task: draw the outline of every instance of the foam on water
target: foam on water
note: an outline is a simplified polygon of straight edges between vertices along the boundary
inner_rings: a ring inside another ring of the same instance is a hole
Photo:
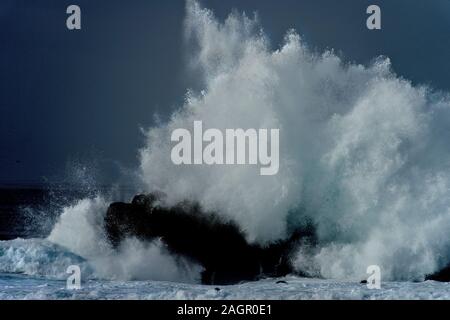
[[[269,279],[229,286],[220,287],[220,291],[211,286],[160,281],[106,281],[90,280],[83,283],[81,290],[66,290],[64,281],[25,278],[25,277],[0,274],[0,299],[138,299],[171,299],[234,300],[277,299],[297,300],[314,299],[414,299],[450,299],[448,284],[429,281],[419,283],[405,282],[385,282],[380,290],[370,290],[364,285],[353,282],[334,280],[308,279],[291,277],[280,279],[286,281],[288,284],[276,284],[277,279]]]
[[[76,265],[80,267],[83,279],[128,280],[144,280],[151,279],[186,282],[198,282],[202,268],[182,258],[171,256],[160,241],[156,240],[149,243],[144,243],[133,238],[126,239],[116,251],[111,247],[103,232],[103,220],[107,207],[105,200],[100,197],[92,199],[85,199],[65,208],[58,222],[47,239],[19,239],[8,241],[0,241],[0,273],[9,273],[20,274],[51,279],[67,279],[68,275],[65,270],[71,265]]]
[[[92,271],[86,262],[86,260],[79,256],[58,245],[42,239],[17,239],[8,241],[0,241],[0,273],[7,273],[22,274],[37,277],[43,277],[53,279],[67,279],[66,269],[70,265],[76,265],[80,266],[81,271],[86,278],[92,277]]]

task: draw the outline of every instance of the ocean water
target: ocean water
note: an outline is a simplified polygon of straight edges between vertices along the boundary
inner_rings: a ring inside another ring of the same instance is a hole
[[[242,299],[246,300],[263,299],[285,300],[326,299],[375,300],[398,299],[450,299],[450,284],[431,281],[417,283],[413,282],[383,282],[381,289],[369,289],[363,284],[352,282],[292,277],[276,279],[269,279],[227,286],[210,286],[162,281],[114,281],[90,280],[83,282],[80,290],[67,290],[65,280],[55,280],[18,274],[2,274],[0,276],[0,299],[80,299],[87,300],[104,299],[149,300],[184,299],[227,300]],[[283,279],[287,284],[277,282]]]
[[[177,281],[136,280],[130,279],[123,280],[105,279],[95,272],[95,265],[90,265],[89,261],[60,246],[43,239],[17,239],[8,241],[0,241],[0,299],[172,299],[289,299],[359,299],[450,299],[450,283],[444,283],[432,281],[417,282],[401,281],[382,281],[380,289],[368,289],[366,284],[362,284],[358,281],[321,279],[290,276],[279,278],[268,278],[253,282],[244,282],[240,284],[223,286],[202,285],[194,282],[189,283]],[[68,275],[66,271],[67,267],[75,264],[80,266],[82,283],[80,290],[73,290],[67,289],[66,283]],[[147,265],[142,267],[152,269]]]
[[[70,190],[62,190],[50,200],[38,190],[0,190],[0,288],[0,299],[450,299],[450,284],[423,280],[425,276],[440,270],[450,264],[450,146],[448,142],[450,123],[450,94],[412,83],[394,71],[388,57],[375,57],[370,65],[359,65],[347,62],[332,50],[321,53],[314,52],[295,30],[287,31],[284,43],[273,46],[256,18],[235,11],[222,21],[194,0],[189,0],[186,5],[185,40],[193,43],[190,62],[204,87],[200,92],[187,91],[185,103],[165,122],[145,131],[146,140],[139,152],[139,164],[134,173],[133,194],[159,192],[166,194],[162,205],[170,206],[184,200],[198,202],[205,211],[215,211],[224,221],[232,220],[244,231],[248,241],[262,245],[285,238],[294,230],[308,223],[314,225],[318,241],[312,247],[300,243],[293,258],[293,267],[309,278],[288,277],[285,284],[268,279],[219,288],[198,285],[202,266],[168,253],[163,242],[157,239],[145,242],[130,237],[116,250],[111,248],[103,229],[104,216],[110,202],[131,199],[94,188],[86,194],[72,195]],[[175,166],[170,160],[172,131],[177,128],[191,128],[195,120],[202,120],[205,128],[280,128],[280,170],[276,176],[260,176],[255,166]],[[361,283],[368,265],[379,265],[382,271],[382,289],[371,290]],[[66,268],[77,264],[81,269],[83,288],[78,291],[65,290]],[[88,174],[78,177],[82,185]]]

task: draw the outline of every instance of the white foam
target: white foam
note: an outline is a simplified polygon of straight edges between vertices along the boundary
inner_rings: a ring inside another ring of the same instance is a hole
[[[66,279],[68,275],[66,273],[67,267],[74,264],[79,265],[82,272],[85,278],[92,278],[92,271],[84,259],[72,253],[57,245],[42,239],[16,239],[9,241],[0,241],[0,273],[15,273],[33,276],[44,277],[58,279]]]
[[[194,264],[182,258],[172,256],[165,249],[162,243],[158,240],[147,243],[143,243],[135,239],[126,239],[117,250],[112,248],[106,238],[103,226],[103,220],[107,210],[107,201],[100,196],[93,199],[84,199],[72,206],[66,207],[59,220],[48,238],[51,242],[63,247],[68,251],[83,257],[93,270],[95,277],[103,279],[130,280],[158,280],[192,282],[199,281],[201,268]]]
[[[392,73],[389,58],[378,58],[369,66],[346,64],[332,52],[312,54],[296,32],[290,30],[279,50],[271,49],[256,20],[236,13],[232,14],[221,24],[212,12],[202,8],[195,1],[187,1],[186,36],[196,50],[191,64],[203,73],[204,90],[199,93],[189,92],[184,105],[173,115],[168,123],[149,129],[146,147],[141,150],[141,174],[149,191],[160,190],[168,195],[168,205],[187,198],[199,201],[206,209],[217,210],[225,217],[235,220],[246,232],[249,240],[263,243],[285,237],[288,223],[297,223],[309,218],[317,225],[320,249],[310,260],[324,277],[361,278],[369,264],[380,264],[385,279],[417,279],[449,262],[450,192],[450,146],[447,142],[450,125],[450,100],[444,94],[433,94],[427,87],[417,87]],[[170,160],[170,133],[177,128],[191,128],[194,120],[202,120],[205,128],[280,128],[280,169],[278,175],[261,177],[252,166],[174,166]]]

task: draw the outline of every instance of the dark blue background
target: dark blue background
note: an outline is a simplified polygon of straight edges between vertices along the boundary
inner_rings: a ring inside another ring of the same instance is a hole
[[[98,179],[107,184],[115,180],[120,167],[134,167],[137,163],[137,149],[144,143],[140,127],[146,128],[153,123],[155,112],[163,120],[182,103],[186,88],[197,86],[196,79],[188,74],[185,67],[186,57],[183,44],[184,1],[116,0],[0,0],[0,183],[34,183],[62,181],[67,178],[68,169],[73,163],[96,164]],[[278,47],[287,29],[295,28],[313,49],[333,48],[347,61],[367,63],[378,55],[390,56],[396,73],[417,83],[425,83],[441,90],[450,91],[450,0],[388,0],[384,1],[346,0],[208,0],[201,3],[213,10],[222,20],[234,8],[250,14],[257,10],[264,29],[271,39],[273,47]],[[370,31],[365,28],[366,9],[369,4],[379,4],[382,10],[382,31]],[[82,11],[82,30],[73,32],[66,29],[66,7],[71,4],[78,4]]]

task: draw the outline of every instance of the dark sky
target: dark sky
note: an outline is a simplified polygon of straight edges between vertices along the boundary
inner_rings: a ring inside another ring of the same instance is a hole
[[[70,0],[0,0],[0,183],[37,183],[45,181],[56,182],[65,178],[72,163],[97,164],[99,179],[108,182],[113,181],[120,166],[131,168],[137,165],[137,149],[144,143],[140,127],[146,128],[153,123],[155,113],[163,120],[182,103],[186,88],[195,86],[195,79],[190,77],[185,67],[186,58],[183,41],[184,0]],[[379,55],[390,56],[396,73],[417,83],[427,83],[438,89],[450,91],[450,0],[338,0],[203,0],[202,4],[212,9],[222,20],[233,8],[250,13],[257,11],[264,29],[271,39],[273,47],[278,47],[287,29],[295,28],[314,49],[335,48],[346,60],[366,64]],[[378,4],[382,10],[382,31],[370,31],[365,28],[366,9],[369,4]],[[82,31],[70,31],[66,29],[66,7],[71,4],[80,5],[82,12]]]

